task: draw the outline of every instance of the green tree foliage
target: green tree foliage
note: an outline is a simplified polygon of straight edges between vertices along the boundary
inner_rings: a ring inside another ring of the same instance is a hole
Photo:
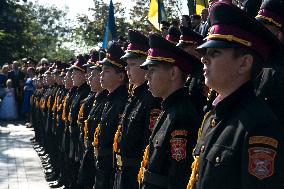
[[[77,43],[85,43],[87,47],[92,47],[97,45],[103,41],[104,34],[108,16],[108,12],[109,4],[105,4],[103,0],[93,0],[94,4],[94,8],[90,8],[89,11],[91,12],[92,16],[90,19],[86,14],[82,14],[77,17],[77,18],[79,25],[74,31],[73,37],[76,39]],[[117,35],[125,35],[127,31],[127,30],[130,26],[128,22],[126,22],[125,13],[125,7],[123,7],[121,3],[115,3],[114,6],[115,15],[117,30]]]
[[[66,18],[66,13],[54,7],[48,7],[30,3],[22,3],[12,0],[5,0],[0,5],[0,64],[25,57],[31,57],[35,59],[40,59],[41,57],[45,57],[52,59],[59,57],[66,57],[62,53],[68,54],[68,56],[73,56],[73,53],[62,47],[62,43],[68,40],[68,35],[72,29],[67,25],[68,21]]]

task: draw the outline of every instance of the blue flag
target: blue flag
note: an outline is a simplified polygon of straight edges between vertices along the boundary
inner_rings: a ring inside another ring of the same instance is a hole
[[[114,13],[114,9],[113,5],[112,0],[110,0],[109,11],[108,20],[105,28],[105,32],[103,41],[102,48],[106,49],[107,47],[108,42],[111,40],[116,40],[117,38],[116,26],[115,21]]]

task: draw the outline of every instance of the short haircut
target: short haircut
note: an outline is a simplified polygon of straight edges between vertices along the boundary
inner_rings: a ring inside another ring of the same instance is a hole
[[[250,49],[246,48],[234,48],[234,56],[237,57],[243,56],[248,54],[252,55],[253,59],[251,73],[251,79],[253,79],[257,77],[260,74],[263,67],[264,61],[257,53]]]

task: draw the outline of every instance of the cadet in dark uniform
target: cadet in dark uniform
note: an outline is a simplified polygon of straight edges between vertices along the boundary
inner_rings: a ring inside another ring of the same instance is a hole
[[[159,114],[160,110],[160,99],[154,98],[148,89],[147,83],[145,79],[146,71],[140,68],[140,65],[145,61],[149,47],[148,37],[135,30],[128,30],[128,35],[130,43],[127,48],[126,54],[122,57],[127,63],[126,69],[129,79],[129,83],[134,86],[130,92],[127,104],[124,111],[114,138],[113,151],[116,158],[117,165],[115,166],[116,170],[114,186],[113,189],[124,189],[129,188],[134,189],[138,189],[137,175],[143,155],[143,151],[147,144],[154,125],[153,123]]]
[[[127,76],[124,69],[126,65],[125,61],[119,59],[124,53],[120,47],[115,41],[108,47],[106,58],[99,62],[102,64],[102,70],[100,80],[102,88],[107,89],[109,93],[102,113],[101,121],[96,128],[94,136],[94,153],[96,157],[96,167],[95,182],[94,189],[107,189],[112,188],[113,184],[113,176],[114,172],[113,167],[113,155],[112,151],[113,143],[113,139],[118,126],[119,120],[123,112],[125,105],[127,101],[128,92],[127,87]]]
[[[74,86],[78,87],[75,92],[75,95],[70,106],[70,111],[68,117],[68,119],[70,123],[69,127],[70,135],[70,149],[69,156],[71,163],[71,173],[72,187],[75,188],[77,187],[77,178],[80,164],[79,159],[79,155],[78,153],[80,129],[78,125],[78,116],[82,100],[86,98],[88,95],[90,91],[90,87],[87,85],[85,76],[86,72],[86,68],[82,66],[88,61],[81,55],[79,55],[76,62],[69,68],[73,70],[72,74],[72,78],[73,84]]]
[[[189,75],[186,82],[186,86],[188,86],[189,90],[189,92],[192,102],[198,111],[198,112],[202,117],[203,115],[203,111],[205,104],[206,106],[207,98],[206,100],[208,88],[204,83],[203,68],[202,64],[200,62],[200,65],[196,67],[192,74]],[[185,51],[198,59],[202,58],[200,53],[196,51],[196,47],[202,44],[203,38],[204,37],[189,28],[184,26],[180,26],[181,32],[179,43],[176,45]]]
[[[199,138],[193,153],[195,160],[192,166],[192,173],[187,188],[204,189],[218,188],[219,189],[256,189],[260,188],[264,189],[269,188],[277,189],[281,188],[279,179],[283,178],[283,163],[284,159],[283,154],[283,131],[270,109],[259,99],[255,96],[253,83],[251,80],[261,71],[261,67],[271,51],[278,48],[276,40],[271,33],[240,9],[232,4],[223,2],[217,2],[211,9],[209,18],[212,25],[206,42],[197,48],[206,54],[201,58],[204,66],[205,83],[219,94],[213,103],[213,108],[209,113],[205,115],[199,134]]]
[[[69,129],[70,121],[68,118],[72,102],[76,94],[77,86],[73,86],[72,75],[72,69],[68,68],[67,67],[66,74],[64,77],[64,81],[65,89],[67,90],[67,94],[63,100],[62,115],[61,117],[63,121],[63,125],[62,125],[64,130],[62,138],[61,153],[63,160],[62,164],[61,165],[61,171],[63,183],[66,187],[70,187],[73,181],[72,179],[71,172],[71,159],[69,158],[70,146],[70,133]]]
[[[270,57],[269,62],[270,64],[263,69],[263,73],[258,79],[256,94],[264,100],[272,110],[277,117],[280,121],[280,124],[284,127],[284,95],[284,0],[265,0],[262,5],[257,17],[255,18],[260,22],[267,28],[277,37],[281,44],[281,48],[279,51],[275,51]]]
[[[95,130],[101,120],[102,113],[105,103],[107,99],[107,94],[108,94],[107,90],[102,88],[100,82],[100,73],[102,70],[102,65],[96,62],[94,66],[90,67],[91,71],[90,79],[89,83],[92,91],[96,93],[95,99],[93,103],[89,114],[84,122],[84,137],[85,151],[82,163],[81,164],[79,177],[78,182],[83,185],[84,188],[89,189],[93,188],[94,183],[95,179],[95,163],[96,161],[94,155],[94,146],[93,146]]]
[[[79,158],[81,162],[82,160],[85,149],[84,140],[84,122],[87,118],[91,109],[92,106],[95,98],[96,92],[95,92],[91,90],[89,94],[81,103],[80,109],[79,111],[78,118],[77,122],[80,129],[79,148]],[[87,69],[86,78],[87,83],[90,87],[90,84],[92,69],[89,68],[93,66],[94,66],[97,61],[99,61],[99,52],[98,52],[93,49],[91,52],[91,57],[86,64],[82,65]]]
[[[196,65],[200,64],[199,60],[169,42],[157,34],[150,34],[149,39],[150,47],[146,61],[141,65],[148,70],[146,77],[148,81],[149,89],[153,96],[162,98],[162,110],[158,118],[148,144],[145,151],[138,176],[138,180],[142,189],[182,189],[186,187],[187,179],[190,174],[189,167],[192,161],[191,153],[196,140],[197,132],[200,122],[200,117],[197,112],[190,99],[187,88],[184,87],[187,76],[193,70]]]

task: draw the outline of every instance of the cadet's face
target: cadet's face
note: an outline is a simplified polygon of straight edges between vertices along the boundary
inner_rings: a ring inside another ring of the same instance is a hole
[[[127,65],[125,69],[126,69],[129,80],[129,84],[130,83],[136,86],[139,86],[145,82],[145,78],[146,70],[141,69],[140,66],[144,61],[144,59],[142,58],[128,58],[127,61]]]
[[[90,77],[87,79],[89,80],[92,91],[97,92],[101,90],[100,77],[100,71],[95,69],[93,70],[92,71]]]
[[[82,72],[82,71],[75,69],[74,69],[72,73],[72,77],[73,85],[75,86],[79,86],[86,80],[85,77],[85,73]]]
[[[120,74],[116,72],[116,70],[112,67],[104,65],[102,68],[102,72],[100,74],[100,79],[101,87],[108,90],[109,91],[113,91],[113,90],[117,85],[120,81]]]
[[[47,75],[46,78],[46,83],[49,85],[53,84],[54,80],[52,76],[51,75]]]
[[[73,86],[72,78],[71,75],[72,77],[72,72],[68,71],[65,76],[64,79],[65,88],[66,86],[67,88]]]
[[[149,65],[148,67],[148,71],[146,75],[146,79],[148,80],[149,91],[151,92],[154,97],[164,97],[167,93],[168,95],[168,84],[170,81],[170,77],[169,79],[171,69],[165,68],[163,65],[159,64],[157,65]]]
[[[205,84],[209,87],[217,91],[217,92],[223,89],[225,89],[229,87],[232,81],[238,77],[238,70],[239,62],[240,60],[234,56],[234,50],[228,48],[224,49],[212,48],[208,48],[206,53],[207,54],[202,57],[201,61],[204,65],[204,68]]]

